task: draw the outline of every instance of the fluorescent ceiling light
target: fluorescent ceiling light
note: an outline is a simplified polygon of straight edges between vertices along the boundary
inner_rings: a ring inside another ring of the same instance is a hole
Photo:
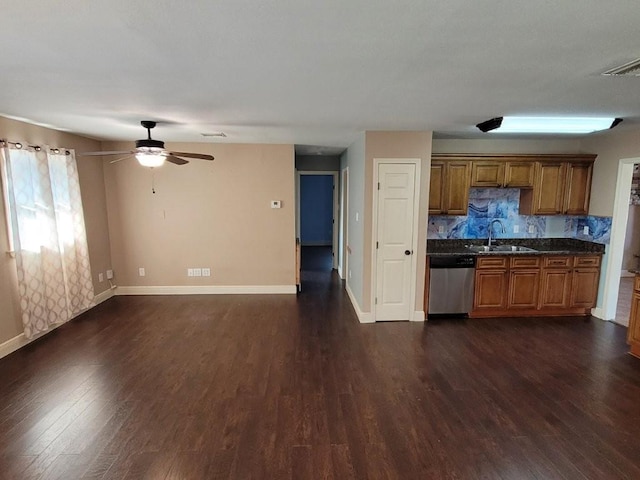
[[[506,116],[500,121],[498,126],[487,130],[491,132],[508,133],[539,133],[562,134],[584,134],[596,131],[608,129],[618,124],[621,120],[611,117],[512,117]],[[478,124],[478,128],[487,123],[483,122],[482,124]]]

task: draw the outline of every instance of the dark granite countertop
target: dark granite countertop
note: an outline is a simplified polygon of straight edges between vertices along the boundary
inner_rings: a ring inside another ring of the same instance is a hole
[[[486,245],[487,239],[467,239],[441,240],[437,239],[427,240],[427,255],[433,256],[458,255],[537,255],[541,254],[548,255],[584,255],[603,254],[605,249],[603,244],[575,239],[562,238],[516,239],[499,238],[494,240],[493,245],[512,245],[528,247],[536,251],[508,251],[474,252],[465,247],[472,245]]]

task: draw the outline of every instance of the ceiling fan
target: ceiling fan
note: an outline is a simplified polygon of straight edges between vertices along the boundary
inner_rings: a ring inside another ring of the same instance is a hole
[[[192,158],[206,160],[215,160],[212,155],[205,154],[167,151],[164,147],[164,142],[157,140],[151,139],[151,131],[156,125],[156,121],[141,121],[141,125],[148,130],[148,138],[135,141],[136,147],[134,150],[126,151],[115,151],[87,152],[79,155],[86,156],[127,155],[125,157],[114,160],[110,163],[118,162],[134,156],[142,166],[154,168],[163,165],[165,161],[178,165],[183,165],[190,162],[180,157]]]

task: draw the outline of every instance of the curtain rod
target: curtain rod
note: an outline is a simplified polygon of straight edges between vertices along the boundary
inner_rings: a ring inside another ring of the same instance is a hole
[[[8,145],[12,145],[18,149],[21,149],[25,146],[19,142],[12,142],[5,140],[0,140],[0,147],[5,147]],[[70,155],[71,153],[68,149],[51,148],[50,151],[55,154],[63,153],[66,155]],[[42,150],[42,146],[32,145],[28,145],[27,148],[33,148],[37,152]]]

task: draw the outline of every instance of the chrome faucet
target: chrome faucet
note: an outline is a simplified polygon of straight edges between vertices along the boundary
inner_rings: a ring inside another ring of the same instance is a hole
[[[497,219],[495,219],[490,222],[488,229],[488,247],[491,247],[492,243],[492,237],[493,227],[496,222],[500,225],[502,234],[506,233],[506,230],[504,225],[501,220]]]

